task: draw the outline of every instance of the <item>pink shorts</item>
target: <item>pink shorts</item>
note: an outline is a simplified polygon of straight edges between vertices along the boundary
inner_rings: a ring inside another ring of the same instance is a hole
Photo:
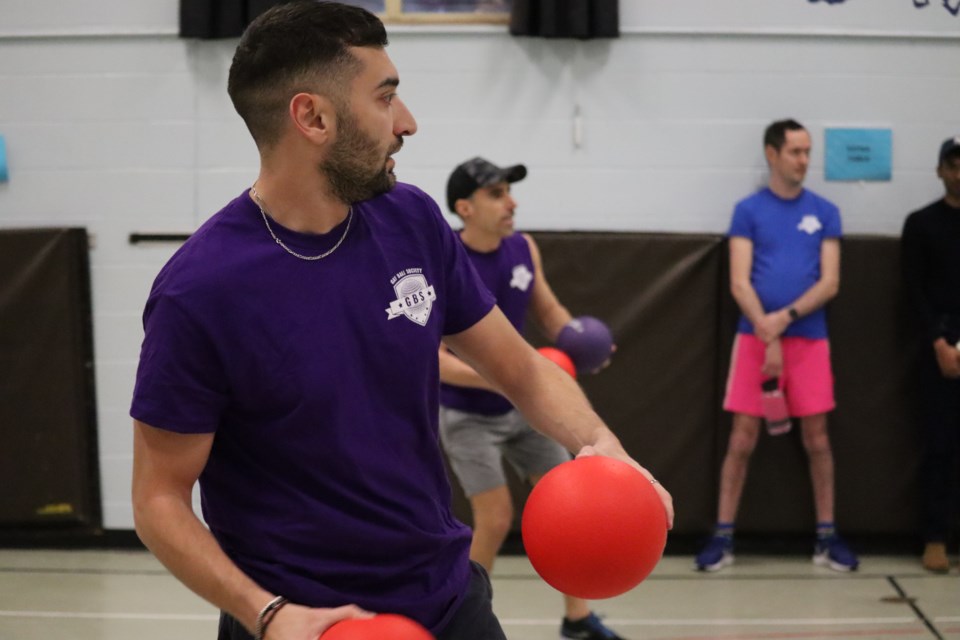
[[[830,363],[830,348],[828,339],[813,339],[798,337],[781,338],[783,357],[783,369],[780,379],[780,387],[785,395],[790,415],[794,417],[810,416],[828,412],[835,407],[833,374]],[[752,334],[738,334],[734,343],[724,402],[724,410],[759,417],[763,415],[761,400],[761,384],[766,378],[761,371],[765,356],[765,344]]]

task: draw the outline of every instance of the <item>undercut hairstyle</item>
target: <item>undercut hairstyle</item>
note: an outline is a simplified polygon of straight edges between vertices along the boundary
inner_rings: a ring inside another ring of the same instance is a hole
[[[765,147],[770,146],[779,152],[783,146],[786,140],[786,131],[797,131],[806,130],[804,126],[795,120],[791,119],[785,119],[771,123],[765,131],[763,141]]]
[[[228,92],[236,110],[244,121],[258,147],[262,150],[277,143],[282,135],[290,98],[301,92],[321,94],[330,99],[339,111],[347,104],[346,92],[350,81],[360,70],[361,62],[349,52],[351,47],[384,48],[388,43],[386,31],[378,17],[362,8],[316,0],[298,0],[273,7],[256,18],[246,29],[240,39],[229,71]]]

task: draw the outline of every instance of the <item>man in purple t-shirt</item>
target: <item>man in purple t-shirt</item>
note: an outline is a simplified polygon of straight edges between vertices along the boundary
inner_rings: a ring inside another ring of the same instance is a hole
[[[532,484],[556,466],[570,459],[570,453],[556,442],[533,430],[512,404],[472,368],[442,346],[439,352],[441,384],[440,433],[450,464],[470,502],[473,519],[473,537],[469,556],[490,572],[513,523],[514,508],[502,462],[507,459],[522,478]],[[478,156],[456,166],[447,181],[447,205],[464,223],[459,236],[476,271],[511,324],[522,333],[529,312],[542,334],[553,343],[573,318],[554,293],[543,272],[539,248],[531,235],[515,232],[514,219],[516,204],[509,186],[527,176],[524,164],[501,168]],[[585,600],[564,594],[565,615],[561,624],[561,637],[588,640],[622,640],[593,613]]]
[[[414,618],[442,640],[498,640],[505,637],[491,609],[490,584],[482,568],[469,562],[470,531],[453,517],[437,433],[439,381],[437,352],[442,338],[510,397],[538,429],[580,453],[616,456],[635,465],[574,384],[528,346],[493,303],[435,203],[415,187],[396,183],[393,156],[417,127],[397,93],[398,73],[385,51],[387,40],[382,23],[368,11],[336,3],[303,0],[271,8],[253,21],[240,40],[230,69],[228,91],[260,150],[261,168],[255,183],[207,221],[160,271],[143,313],[145,332],[131,411],[134,422],[133,504],[136,528],[143,541],[180,581],[221,609],[220,640],[314,640],[337,621],[390,611]],[[198,480],[206,528],[192,510],[191,493]],[[656,485],[671,519],[670,494]]]
[[[789,424],[789,417],[799,418],[812,481],[817,521],[814,563],[840,571],[856,570],[859,561],[836,532],[834,522],[833,456],[827,430],[827,413],[834,408],[833,382],[824,305],[838,292],[841,225],[837,206],[803,187],[812,144],[807,129],[793,119],[773,122],[764,133],[764,150],[770,173],[767,187],[737,203],[729,233],[731,291],[742,313],[732,355],[724,408],[734,414],[728,449],[721,470],[718,516],[714,534],[694,560],[699,571],[716,571],[732,563],[734,522],[751,457],[759,437],[764,408],[764,394],[783,395],[786,406],[776,418]]]

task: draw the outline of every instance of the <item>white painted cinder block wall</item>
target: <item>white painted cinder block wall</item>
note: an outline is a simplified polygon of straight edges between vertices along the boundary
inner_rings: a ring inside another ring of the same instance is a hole
[[[807,0],[621,0],[622,38],[612,41],[582,42],[511,38],[503,28],[392,28],[389,52],[401,72],[401,94],[418,119],[420,130],[398,157],[398,174],[441,200],[446,176],[453,165],[477,153],[500,163],[525,162],[530,177],[515,189],[524,228],[722,233],[734,202],[763,182],[762,128],[773,119],[792,115],[808,125],[818,146],[808,184],[841,205],[847,233],[897,234],[906,213],[940,195],[934,169],[937,144],[946,136],[960,133],[960,20],[938,1],[917,9],[913,0],[871,0],[831,5]],[[257,168],[256,150],[225,94],[225,79],[235,41],[197,42],[177,39],[177,0],[88,0],[49,2],[0,0],[0,133],[6,140],[11,180],[0,184],[0,227],[85,226],[95,239],[91,253],[102,492],[106,528],[132,529],[129,499],[131,432],[128,410],[141,335],[140,314],[152,279],[176,246],[127,244],[134,231],[190,231],[253,181]],[[890,127],[893,131],[893,181],[886,183],[827,183],[823,180],[822,131],[827,126]],[[582,146],[573,143],[575,110],[582,114]]]

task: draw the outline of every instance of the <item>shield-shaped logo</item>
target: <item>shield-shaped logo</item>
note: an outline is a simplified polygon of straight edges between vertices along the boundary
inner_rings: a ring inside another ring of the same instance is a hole
[[[426,325],[432,309],[432,303],[437,297],[433,286],[428,284],[425,277],[420,273],[406,275],[393,285],[398,298],[390,303],[390,307],[386,309],[389,321],[403,314],[412,321],[422,326]]]

